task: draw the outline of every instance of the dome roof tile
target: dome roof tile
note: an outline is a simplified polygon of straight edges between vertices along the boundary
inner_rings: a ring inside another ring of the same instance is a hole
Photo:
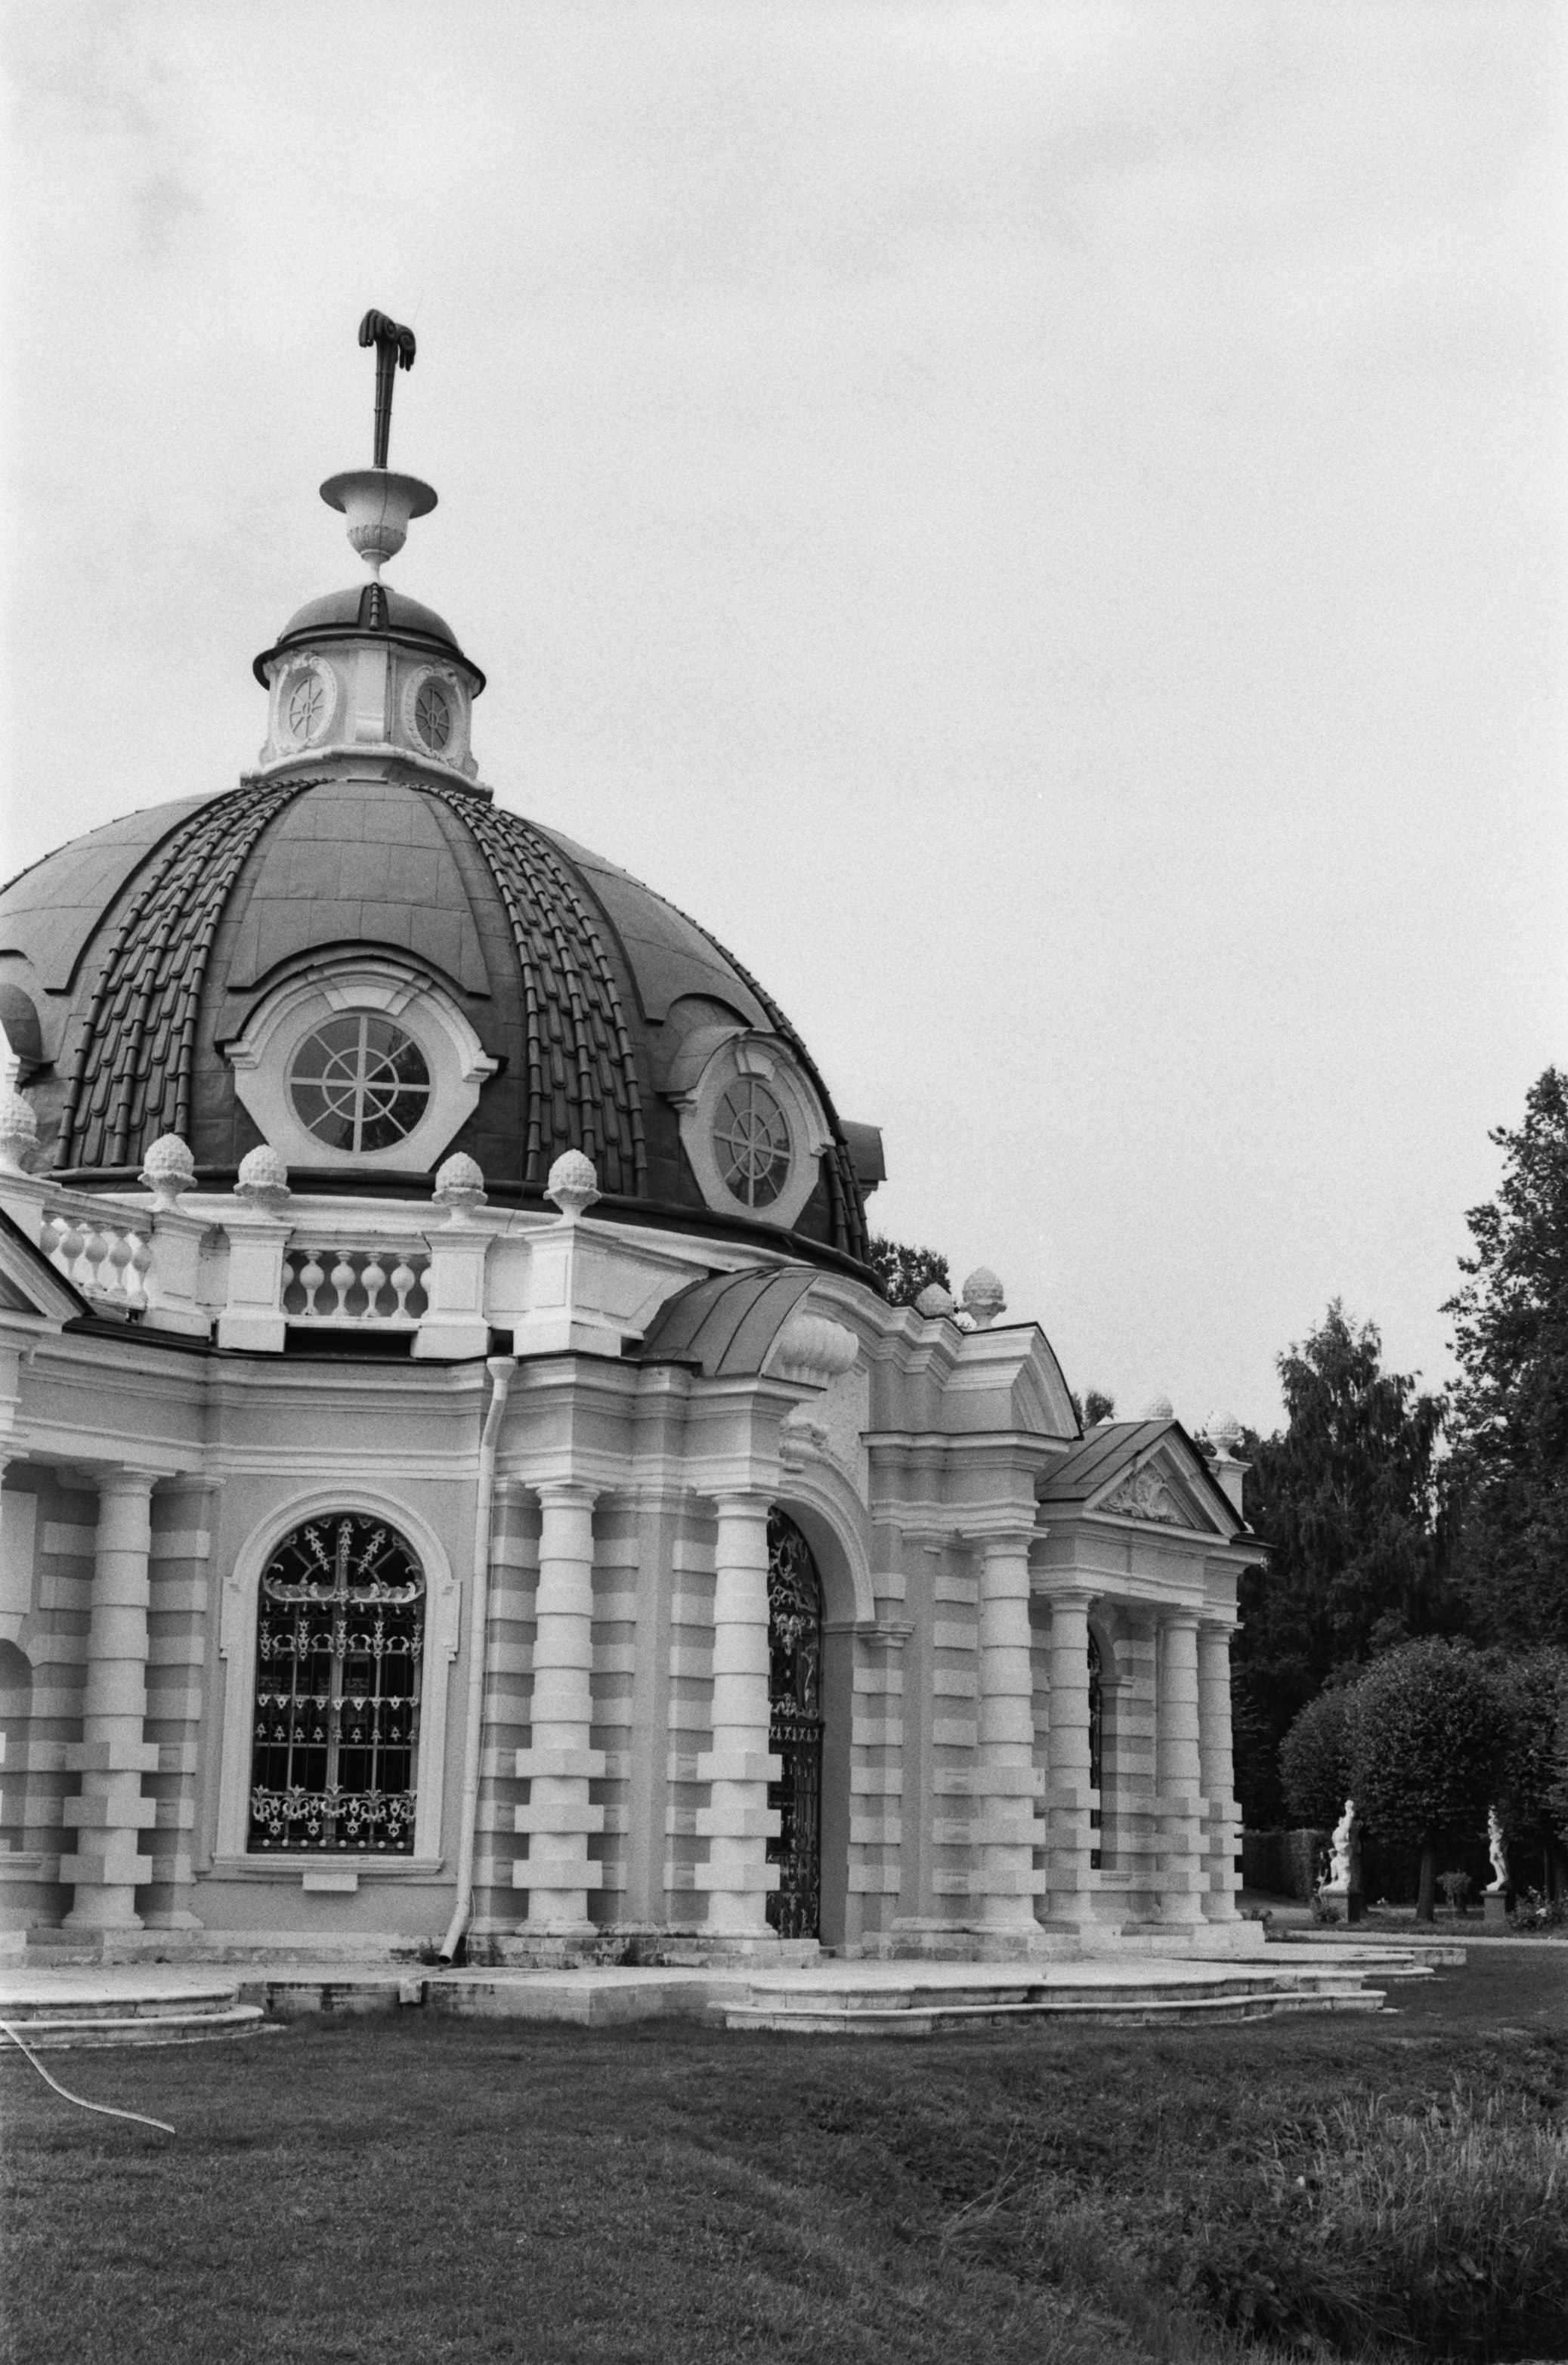
[[[834,1138],[794,1236],[864,1261],[867,1241],[862,1199],[844,1132],[805,1047],[764,990],[704,930],[624,871],[505,808],[427,778],[262,778],[216,798],[162,807],[60,850],[0,894],[0,945],[46,959],[63,912],[81,959],[54,963],[45,982],[69,1003],[50,1015],[59,1076],[38,1089],[54,1121],[53,1169],[84,1177],[138,1171],[147,1145],[171,1132],[189,1141],[206,1172],[231,1174],[257,1136],[238,1104],[223,1044],[241,1028],[252,998],[283,965],[327,947],[391,948],[443,980],[498,1065],[476,1115],[445,1150],[475,1156],[492,1192],[541,1194],[554,1160],[569,1149],[592,1159],[608,1202],[647,1203],[651,1220],[711,1218],[680,1149],[678,1113],[658,1094],[665,1014],[686,996],[713,1000],[786,1044],[821,1098]],[[39,971],[17,969],[17,982],[36,992]]]

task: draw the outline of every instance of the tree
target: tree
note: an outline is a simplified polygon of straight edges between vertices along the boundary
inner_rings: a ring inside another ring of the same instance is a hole
[[[895,1306],[913,1306],[922,1292],[933,1283],[950,1291],[948,1259],[935,1251],[875,1236],[870,1239],[868,1261],[890,1303]]]
[[[1359,1812],[1377,1835],[1421,1849],[1417,1921],[1434,1919],[1438,1846],[1445,1840],[1483,1832],[1504,1763],[1506,1744],[1504,1703],[1482,1657],[1468,1644],[1430,1637],[1394,1649],[1373,1661],[1358,1683],[1351,1759],[1351,1787]]]
[[[1547,1890],[1553,1895],[1568,1890],[1568,1802],[1556,1799],[1560,1766],[1568,1749],[1568,1651],[1547,1647],[1518,1655],[1486,1653],[1488,1672],[1503,1708],[1505,1752],[1494,1799],[1507,1843],[1540,1852],[1544,1861]]]
[[[1350,1791],[1355,1692],[1350,1687],[1326,1689],[1296,1714],[1280,1747],[1280,1774],[1285,1806],[1296,1823],[1331,1830],[1338,1821]]]
[[[1087,1429],[1113,1418],[1114,1411],[1114,1399],[1113,1395],[1092,1386],[1081,1399],[1076,1390],[1070,1391],[1070,1397],[1081,1429]]]
[[[1551,1642],[1568,1645],[1568,1073],[1549,1068],[1529,1091],[1522,1126],[1495,1129],[1490,1138],[1506,1155],[1496,1199],[1467,1214],[1475,1253],[1459,1261],[1468,1280],[1442,1309],[1454,1318],[1454,1350],[1463,1373],[1454,1392],[1454,1479],[1460,1506],[1459,1569],[1474,1631],[1518,1647]]]
[[[1415,1376],[1383,1372],[1377,1328],[1354,1322],[1337,1299],[1316,1331],[1277,1359],[1288,1420],[1282,1432],[1247,1443],[1249,1518],[1271,1550],[1268,1566],[1244,1573],[1240,1591],[1241,1626],[1235,1654],[1237,1793],[1252,1827],[1279,1821],[1282,1810],[1276,1756],[1293,1717],[1337,1675],[1352,1671],[1378,1651],[1454,1621],[1445,1580],[1445,1534],[1434,1459],[1445,1412],[1441,1396],[1419,1392]]]

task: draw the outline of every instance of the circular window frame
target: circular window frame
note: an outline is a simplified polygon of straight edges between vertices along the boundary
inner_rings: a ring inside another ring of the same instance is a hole
[[[431,978],[375,957],[347,956],[337,961],[310,963],[282,980],[252,1013],[241,1034],[225,1047],[238,1097],[266,1141],[290,1166],[308,1171],[430,1173],[477,1107],[483,1085],[498,1066],[449,995]],[[387,1018],[411,1039],[424,1060],[431,1083],[423,1116],[405,1137],[383,1149],[354,1151],[333,1148],[310,1131],[293,1105],[292,1077],[295,1059],[310,1035],[333,1018],[363,1014]]]
[[[361,1006],[322,1019],[294,1046],[286,1079],[296,1120],[324,1148],[344,1149],[346,1145],[330,1143],[299,1106],[301,1092],[316,1091],[322,1102],[321,1118],[343,1121],[342,1093],[346,1084],[351,1094],[349,1121],[356,1137],[397,1115],[398,1101],[406,1094],[419,1113],[412,1123],[403,1124],[392,1140],[377,1147],[398,1148],[415,1134],[424,1119],[434,1087],[423,1045],[417,1037],[384,1012]],[[384,1081],[376,1070],[400,1058],[406,1048],[415,1054],[420,1071],[417,1081],[394,1075]],[[354,1026],[352,1075],[342,1067],[348,1047],[325,1042],[330,1030]],[[316,1074],[301,1075],[301,1061],[313,1044],[321,1045],[321,1060]],[[369,1029],[384,1026],[395,1038],[391,1046],[372,1045]],[[357,1138],[346,1150],[357,1159],[373,1154]]]
[[[469,716],[467,696],[456,671],[449,667],[422,661],[409,667],[403,677],[398,703],[402,740],[418,760],[451,770],[462,771],[468,751]],[[439,751],[430,746],[420,729],[417,713],[418,701],[423,690],[431,687],[438,688],[446,701],[451,719],[451,731],[446,745]]]
[[[332,668],[313,656],[291,656],[277,672],[273,738],[275,745],[286,752],[299,753],[319,745],[330,733],[339,705],[339,683]],[[323,690],[323,703],[313,728],[302,735],[297,734],[289,724],[288,709],[295,689],[308,677]]]
[[[833,1137],[818,1096],[777,1038],[738,1027],[725,1035],[711,1051],[690,1088],[669,1094],[678,1112],[682,1145],[702,1196],[713,1213],[782,1230],[793,1229],[818,1185],[823,1154],[831,1148]],[[728,1185],[714,1148],[714,1131],[725,1093],[746,1080],[762,1082],[779,1106],[790,1141],[790,1165],[775,1199],[767,1205],[749,1207]],[[695,1048],[701,1037],[690,1038]]]

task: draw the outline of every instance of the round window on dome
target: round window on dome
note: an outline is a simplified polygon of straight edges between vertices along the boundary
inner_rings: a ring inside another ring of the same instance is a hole
[[[296,1053],[288,1074],[293,1110],[306,1128],[328,1148],[362,1154],[389,1149],[410,1134],[423,1118],[430,1102],[431,1077],[424,1055],[412,1038],[385,1017],[364,1012],[336,1017],[308,1036]]]
[[[452,737],[453,717],[450,700],[443,689],[434,681],[428,680],[420,687],[415,701],[415,723],[418,733],[427,747],[438,755],[445,750]]]
[[[771,1093],[755,1078],[739,1079],[726,1090],[718,1104],[712,1136],[714,1154],[725,1188],[747,1208],[767,1207],[778,1198],[789,1177],[791,1157],[790,1128],[781,1107]]]
[[[312,666],[297,668],[285,681],[282,701],[283,723],[288,737],[300,745],[307,744],[320,734],[328,723],[330,701],[329,684],[320,672]]]

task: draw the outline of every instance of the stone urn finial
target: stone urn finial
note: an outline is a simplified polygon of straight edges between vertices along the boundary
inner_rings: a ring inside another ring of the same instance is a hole
[[[263,1144],[251,1150],[241,1162],[234,1194],[260,1213],[279,1217],[285,1211],[291,1195],[287,1179],[288,1168],[280,1154],[269,1145]]]
[[[155,1213],[177,1212],[180,1194],[195,1188],[196,1179],[193,1155],[186,1142],[171,1132],[156,1138],[146,1152],[140,1179],[153,1194]]]
[[[924,1319],[950,1317],[955,1312],[955,1302],[950,1292],[939,1283],[930,1283],[922,1290],[913,1301],[913,1310]]]
[[[598,1186],[596,1170],[591,1160],[580,1151],[573,1149],[565,1152],[552,1164],[544,1192],[561,1209],[566,1220],[574,1222],[601,1195]]]
[[[37,1147],[38,1126],[37,1115],[29,1103],[14,1086],[0,1091],[0,1174],[21,1176],[28,1171],[27,1161]]]
[[[975,1329],[982,1330],[990,1328],[1006,1307],[1003,1286],[999,1277],[990,1269],[982,1266],[975,1269],[966,1279],[962,1287],[961,1303]]]
[[[1147,1421],[1170,1420],[1175,1418],[1173,1404],[1169,1395],[1161,1393],[1151,1397],[1143,1407],[1139,1418]]]
[[[437,1171],[433,1194],[434,1201],[447,1210],[449,1224],[457,1225],[467,1223],[476,1208],[485,1204],[487,1195],[482,1170],[473,1158],[459,1151],[448,1158]]]
[[[1209,1416],[1204,1434],[1218,1453],[1231,1456],[1244,1440],[1244,1432],[1241,1425],[1232,1412],[1225,1411]]]

